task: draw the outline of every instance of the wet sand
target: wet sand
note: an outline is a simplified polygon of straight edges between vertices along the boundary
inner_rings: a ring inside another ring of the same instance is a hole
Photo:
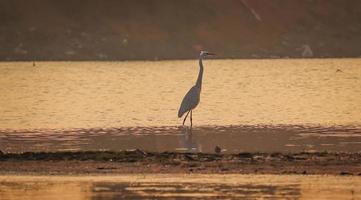
[[[220,146],[223,153],[234,154],[242,152],[249,152],[253,153],[260,152],[271,153],[276,152],[287,153],[310,152],[347,152],[354,153],[361,152],[361,130],[360,126],[325,126],[315,125],[311,126],[301,125],[239,125],[235,126],[195,126],[192,131],[185,127],[170,126],[158,127],[135,127],[101,128],[61,129],[21,129],[23,130],[0,129],[0,150],[9,153],[34,152],[79,151],[112,151],[116,152],[132,149],[141,149],[148,152],[175,152],[182,153],[186,152],[197,153],[214,153],[215,146]]]
[[[109,174],[146,173],[199,173],[210,174],[214,173],[231,174],[300,174],[361,175],[361,128],[352,126],[307,126],[283,125],[281,126],[234,126],[196,127],[191,134],[186,129],[179,127],[147,127],[113,128],[74,129],[56,130],[43,129],[35,130],[1,130],[0,150],[4,151],[0,153],[0,174]],[[221,146],[220,153],[215,153],[216,145]]]
[[[331,153],[323,152],[279,153],[248,153],[246,152],[234,154],[188,153],[183,153],[167,152],[159,153],[145,152],[138,149],[131,151],[124,151],[114,152],[110,151],[84,152],[56,152],[50,153],[40,152],[36,153],[32,152],[17,154],[1,153],[0,158],[0,174],[36,174],[53,175],[76,174],[103,174],[156,173],[199,173],[210,174],[214,173],[229,174],[237,173],[242,174],[312,174],[327,175],[354,175],[361,176],[361,153]]]

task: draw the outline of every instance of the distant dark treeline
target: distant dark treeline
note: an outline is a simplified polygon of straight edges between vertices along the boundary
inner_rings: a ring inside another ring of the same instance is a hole
[[[361,57],[361,0],[355,0],[221,0],[78,0],[0,0],[0,60],[135,60],[178,59],[193,58],[197,56],[197,50],[206,49],[216,52],[219,58],[257,58],[280,57]]]

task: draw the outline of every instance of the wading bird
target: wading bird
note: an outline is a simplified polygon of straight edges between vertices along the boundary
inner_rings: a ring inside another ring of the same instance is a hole
[[[196,107],[199,103],[200,99],[200,95],[202,84],[203,70],[203,66],[202,59],[210,55],[214,55],[216,54],[212,53],[206,51],[202,51],[200,52],[199,61],[199,72],[198,77],[196,83],[187,93],[184,97],[178,112],[178,117],[181,118],[187,111],[187,113],[183,121],[183,126],[184,124],[189,113],[190,113],[190,121],[191,125],[190,126],[192,129],[192,110],[196,108]]]

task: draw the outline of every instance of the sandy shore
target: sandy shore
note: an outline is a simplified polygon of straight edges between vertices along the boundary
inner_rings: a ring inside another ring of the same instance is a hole
[[[0,174],[107,174],[134,173],[228,173],[251,174],[303,174],[348,175],[361,175],[361,153],[329,153],[325,152],[313,153],[250,153],[228,154],[183,153],[173,153],[169,152],[157,153],[146,152],[139,150],[134,151],[108,152],[61,152],[47,153],[43,152],[37,153],[30,152],[19,154],[8,154],[0,153]]]

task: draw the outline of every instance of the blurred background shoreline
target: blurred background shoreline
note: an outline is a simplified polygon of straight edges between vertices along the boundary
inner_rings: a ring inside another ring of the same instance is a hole
[[[0,61],[80,61],[99,60],[106,61],[129,60],[153,60],[194,59],[201,48],[217,52],[217,58],[255,58],[341,58],[345,57],[352,58],[361,57],[361,26],[359,22],[361,14],[361,2],[356,0],[345,1],[329,0],[298,1],[234,0],[219,1],[213,0],[188,0],[184,1],[166,0],[154,0],[150,1],[140,0],[98,1],[100,0],[56,1],[36,0],[32,1],[16,0],[5,0],[0,2],[0,19],[2,24],[0,28]]]

